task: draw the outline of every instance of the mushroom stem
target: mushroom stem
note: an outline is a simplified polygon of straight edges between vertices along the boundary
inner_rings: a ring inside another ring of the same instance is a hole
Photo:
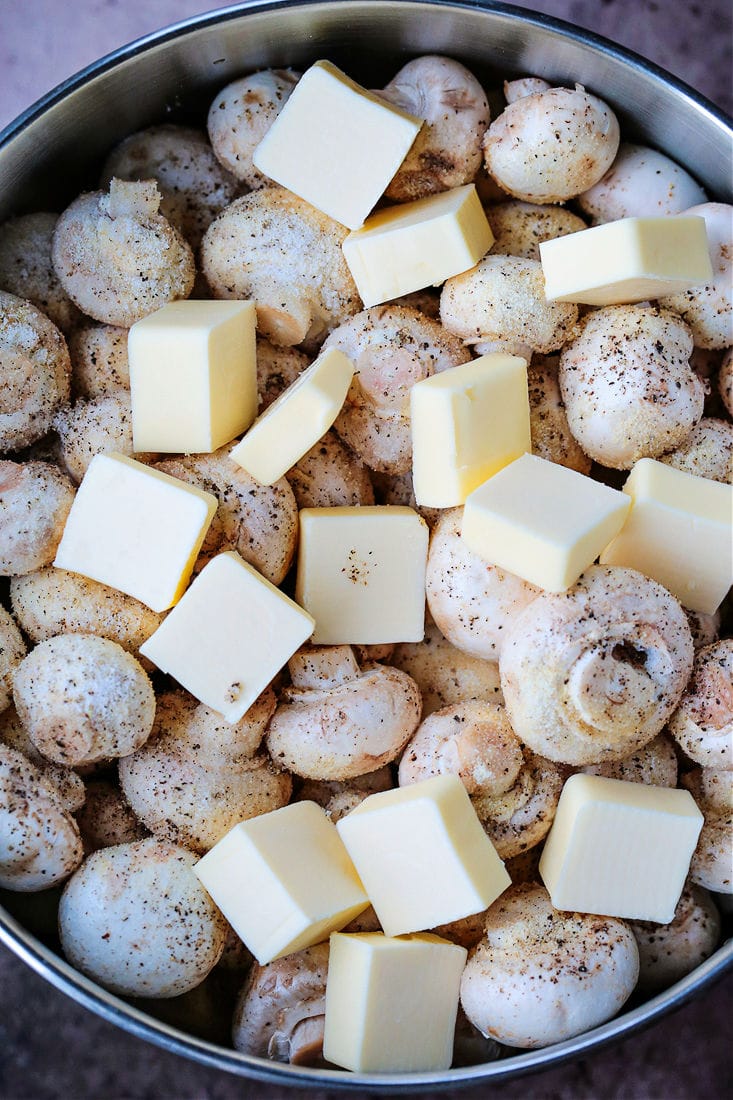
[[[288,666],[292,682],[295,687],[306,689],[317,689],[335,687],[357,678],[360,671],[352,646],[346,645],[304,648],[295,653],[288,662]]]
[[[290,1042],[290,1063],[294,1065],[315,1065],[321,1060],[323,1053],[323,1046],[325,1015],[321,1014],[301,1020],[294,1029]]]

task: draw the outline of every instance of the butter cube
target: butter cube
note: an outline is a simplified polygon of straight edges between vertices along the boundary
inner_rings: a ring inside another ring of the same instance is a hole
[[[330,349],[325,351],[266,409],[231,453],[230,457],[260,483],[270,486],[280,478],[317,443],[334,422],[346,398],[354,372],[354,364],[338,349]]]
[[[218,505],[215,496],[120,454],[94,456],[75,497],[54,562],[54,566],[77,573],[133,596],[156,612],[162,612],[176,603],[184,592],[204,538]]]
[[[434,935],[426,934],[391,938],[378,933],[347,934],[335,933],[331,936],[325,1010],[324,1056],[329,1062],[357,1072],[398,1072],[442,1070],[451,1067],[460,982],[467,955],[466,949]]]
[[[238,435],[253,422],[257,409],[257,391],[255,337],[256,316],[254,302],[185,300],[172,302],[134,324],[128,336],[134,450],[138,451],[198,453],[214,451]]]
[[[623,489],[633,502],[629,516],[620,533],[601,554],[601,563],[635,568],[665,586],[690,610],[711,614],[719,607],[733,582],[733,490],[731,486],[687,473],[651,459],[640,459],[634,466]]]
[[[393,506],[303,508],[299,513],[300,531],[295,599],[315,618],[314,644],[378,644],[402,641],[421,641],[424,635],[425,599],[425,577],[428,543],[428,526],[412,508]]]
[[[539,864],[540,874],[557,909],[664,923],[672,921],[704,819],[688,791],[576,773],[566,781]]]
[[[468,496],[465,506],[461,534],[468,548],[484,559],[548,591],[562,592],[572,585],[619,531],[629,510],[629,502],[623,494],[566,467],[526,453],[501,470]]]
[[[500,353],[490,353],[470,362],[438,373],[414,385],[411,391],[411,419],[413,462],[413,484],[417,504],[430,507],[447,508],[463,504],[469,494],[497,471],[531,449],[530,424],[526,361],[522,358]]]
[[[304,800],[236,824],[194,867],[196,875],[260,965],[323,941],[368,907],[369,902],[336,829],[320,806]]]
[[[387,103],[354,82],[330,62],[320,60],[305,72],[280,113],[254,152],[253,162],[260,171],[347,227],[356,228],[361,225],[388,185],[404,159],[422,125],[421,120]]]
[[[545,292],[548,300],[581,303],[601,306],[654,299],[712,282],[713,277],[704,218],[690,215],[626,218],[540,243],[539,247],[545,280]]]
[[[483,828],[460,778],[452,776],[439,776],[404,787],[371,795],[336,824],[386,935],[393,936],[423,930],[479,912],[487,908],[512,882]]]
[[[443,283],[446,279],[464,272],[475,266],[491,247],[494,237],[473,183],[443,193],[380,210],[367,219],[363,227],[350,233],[342,244],[343,253],[365,307],[369,307],[426,287]]]
[[[238,722],[275,675],[312,633],[313,619],[234,552],[226,552],[215,557],[206,565],[175,608],[140,648],[140,652],[163,671],[170,674],[193,695],[231,723]]]

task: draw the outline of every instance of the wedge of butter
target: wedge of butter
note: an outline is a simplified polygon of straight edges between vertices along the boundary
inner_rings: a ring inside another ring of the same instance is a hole
[[[218,505],[215,496],[120,454],[98,455],[93,458],[74,499],[54,561],[55,566],[78,573],[130,595],[157,612],[165,611],[179,600],[185,589],[204,538]]]
[[[538,867],[555,908],[667,924],[673,919],[703,823],[703,816],[688,791],[576,773],[566,781]]]
[[[354,364],[338,349],[327,349],[265,410],[231,452],[229,457],[263,485],[271,485],[280,478],[317,443],[335,421],[344,403],[354,372]]]
[[[635,568],[668,588],[687,609],[713,614],[721,604],[733,582],[733,487],[691,474],[646,457],[636,462],[622,490],[632,499],[632,508],[625,524],[618,535],[601,554],[601,563]]]
[[[370,796],[336,824],[338,830],[368,894],[386,935],[394,936],[431,928],[485,910],[511,883],[510,877],[478,818],[463,783],[458,777],[448,774]]]
[[[343,253],[365,307],[376,305],[419,289],[438,284],[475,266],[493,244],[493,235],[473,183],[438,194],[381,210],[369,217],[363,226],[348,235],[342,245]]]
[[[548,300],[581,303],[601,306],[654,299],[712,282],[713,277],[704,218],[692,215],[626,218],[540,243],[539,247],[545,282],[545,293]]]
[[[568,589],[622,528],[630,506],[625,495],[571,469],[530,454],[525,454],[505,467],[469,495],[465,504],[461,534],[468,548],[487,561],[549,591],[559,592]]]
[[[335,827],[320,806],[310,801],[300,801],[239,823],[198,862],[193,871],[260,965],[327,939],[330,933],[339,929],[368,907],[369,901]]]
[[[428,934],[391,938],[380,933],[336,934],[331,935],[325,1012],[324,1057],[334,1064],[358,1072],[404,1072],[448,1069],[451,1065],[461,976],[467,956],[466,949],[434,935]]]
[[[425,603],[425,577],[428,543],[428,529],[423,519],[411,508],[394,506],[301,508],[296,588],[296,599],[315,619],[314,644],[378,644],[402,641],[421,641],[424,635]]]
[[[361,226],[399,168],[422,125],[421,120],[385,102],[353,81],[330,62],[321,59],[305,72],[274,122],[254,152],[253,161],[259,170],[343,225],[353,229]]]
[[[211,453],[242,433],[254,420],[257,409],[257,384],[255,336],[256,318],[254,302],[186,300],[172,302],[134,324],[128,333],[128,345],[132,407],[133,444],[136,452]]]
[[[447,508],[463,504],[468,494],[503,467],[531,449],[530,423],[526,359],[497,352],[438,373],[414,385],[410,391],[414,494],[418,505]]]
[[[238,722],[275,675],[312,633],[314,619],[233,552],[226,552],[215,557],[206,565],[174,609],[139,650],[159,668],[172,676],[193,695],[231,723]]]

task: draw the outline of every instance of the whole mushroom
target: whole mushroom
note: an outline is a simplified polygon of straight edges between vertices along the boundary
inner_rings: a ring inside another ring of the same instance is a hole
[[[688,885],[683,890],[672,921],[665,925],[649,922],[629,921],[629,926],[636,939],[640,957],[639,991],[652,995],[668,987],[692,971],[714,952],[720,937],[721,929],[720,915],[711,895],[700,886]]]
[[[730,771],[711,768],[696,768],[682,776],[682,784],[692,795],[705,819],[690,866],[689,878],[691,882],[722,895],[733,895],[733,794]]]
[[[730,347],[733,339],[733,206],[720,203],[703,203],[685,210],[686,215],[701,216],[705,219],[710,256],[713,268],[713,282],[707,285],[694,287],[659,300],[660,306],[675,310],[691,328],[696,347],[708,349],[722,349]]]
[[[0,226],[0,288],[32,303],[65,334],[70,334],[81,319],[79,311],[61,285],[52,265],[52,239],[59,216],[52,213],[38,212],[13,218]]]
[[[629,217],[647,217],[679,214],[694,205],[705,202],[706,194],[688,173],[663,153],[642,145],[622,142],[612,165],[599,181],[577,198],[577,206],[592,219],[594,225]]]
[[[75,493],[73,484],[55,465],[40,461],[18,463],[0,460],[0,514],[2,521],[0,528],[0,575],[23,575],[47,565],[53,561]]]
[[[473,656],[456,647],[445,638],[434,622],[428,622],[423,642],[413,643],[401,643],[396,646],[390,663],[408,673],[416,682],[422,695],[422,719],[443,707],[470,699],[478,699],[490,702],[502,702],[498,662]]]
[[[699,650],[695,657],[692,675],[679,704],[669,723],[669,732],[691,760],[705,768],[715,768],[733,772],[733,639],[727,638]]]

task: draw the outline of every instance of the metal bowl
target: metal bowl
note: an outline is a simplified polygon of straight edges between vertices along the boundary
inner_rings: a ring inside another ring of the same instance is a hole
[[[730,121],[708,101],[660,69],[598,37],[551,18],[485,0],[357,0],[324,2],[279,0],[256,0],[188,20],[142,39],[100,60],[51,92],[0,133],[0,218],[40,209],[60,209],[83,188],[94,188],[101,159],[123,136],[162,119],[203,123],[210,98],[223,84],[246,71],[272,66],[303,66],[326,56],[371,87],[380,86],[407,58],[424,53],[445,53],[463,60],[488,87],[509,74],[535,74],[555,83],[581,82],[608,101],[620,117],[624,135],[652,144],[682,164],[705,185],[712,197],[731,202],[729,166],[733,160],[733,132]],[[170,1051],[240,1075],[283,1084],[424,1093],[429,1090],[506,1079],[579,1057],[657,1020],[699,992],[733,965],[733,943],[729,941],[689,976],[661,994],[630,1009],[608,1023],[567,1042],[472,1067],[427,1074],[363,1075],[274,1064],[236,1052],[182,1030],[150,1014],[161,1011],[161,1002],[146,1011],[106,992],[68,965],[51,946],[54,934],[36,937],[32,898],[6,894],[0,912],[0,940],[49,982],[107,1020]]]

